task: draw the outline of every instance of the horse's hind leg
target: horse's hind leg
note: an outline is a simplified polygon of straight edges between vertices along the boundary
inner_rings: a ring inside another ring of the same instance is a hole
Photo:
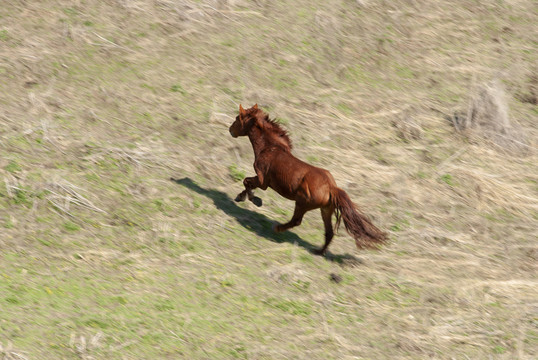
[[[282,232],[287,230],[290,228],[300,225],[302,221],[302,219],[304,215],[308,209],[306,207],[296,203],[294,213],[291,220],[288,222],[284,224],[278,224],[273,227],[274,231],[278,232]]]
[[[334,234],[332,223],[332,215],[334,211],[334,207],[332,206],[322,207],[321,210],[322,218],[324,223],[325,231],[325,241],[324,245],[320,248],[312,252],[318,255],[324,255],[333,238]]]

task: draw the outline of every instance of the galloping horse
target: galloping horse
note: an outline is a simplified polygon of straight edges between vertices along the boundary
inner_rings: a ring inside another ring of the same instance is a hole
[[[296,202],[294,213],[290,221],[284,224],[277,224],[273,229],[278,232],[282,232],[300,224],[305,213],[314,209],[321,208],[321,213],[325,229],[325,242],[322,247],[314,251],[315,254],[324,255],[342,219],[348,233],[354,238],[358,248],[376,248],[387,239],[387,235],[376,227],[365,215],[361,214],[345,192],[337,186],[333,177],[328,171],[308,164],[294,157],[291,152],[292,145],[287,133],[279,124],[269,118],[257,105],[245,110],[240,104],[239,114],[229,129],[231,135],[235,138],[239,136],[248,136],[252,144],[255,157],[254,168],[257,176],[245,178],[243,182],[245,190],[238,194],[235,201],[243,201],[247,198],[258,206],[262,205],[261,199],[255,196],[251,190],[258,188],[265,190],[270,187],[282,196]],[[333,212],[336,216],[336,222],[333,232],[332,219]]]

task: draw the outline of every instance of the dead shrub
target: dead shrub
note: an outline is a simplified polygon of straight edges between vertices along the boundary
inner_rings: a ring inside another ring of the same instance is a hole
[[[413,111],[408,109],[409,110],[404,111],[393,119],[392,124],[396,129],[399,137],[403,140],[407,142],[411,140],[418,140],[422,138],[423,130],[421,124],[415,121],[411,113]]]
[[[522,129],[517,124],[512,124],[509,116],[507,95],[499,80],[494,80],[478,87],[471,94],[466,114],[462,112],[456,113],[451,119],[454,126],[458,131],[466,132],[469,135],[482,137],[490,141],[495,145],[503,149],[511,152],[526,153],[531,150],[529,140]]]

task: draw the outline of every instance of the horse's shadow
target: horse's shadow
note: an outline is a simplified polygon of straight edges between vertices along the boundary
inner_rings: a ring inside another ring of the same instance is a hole
[[[243,227],[255,233],[259,236],[266,238],[275,243],[283,243],[285,242],[295,244],[311,252],[317,248],[294,233],[290,231],[282,233],[277,233],[272,230],[273,221],[264,215],[238,206],[226,193],[213,189],[207,189],[203,188],[187,177],[180,179],[171,178],[170,180],[200,194],[212,199],[216,207],[229,215],[234,217]],[[333,254],[327,251],[325,257],[329,260],[339,263],[354,264],[360,264],[362,261],[350,254],[338,255]]]

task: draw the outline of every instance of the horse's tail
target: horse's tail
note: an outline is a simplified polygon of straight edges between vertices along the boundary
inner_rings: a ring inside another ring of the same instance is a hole
[[[342,219],[343,219],[346,230],[355,240],[356,244],[359,249],[368,248],[377,248],[387,240],[387,234],[374,226],[368,217],[360,212],[344,190],[334,187],[331,192],[333,204],[335,208],[336,219],[335,230],[337,230]]]

